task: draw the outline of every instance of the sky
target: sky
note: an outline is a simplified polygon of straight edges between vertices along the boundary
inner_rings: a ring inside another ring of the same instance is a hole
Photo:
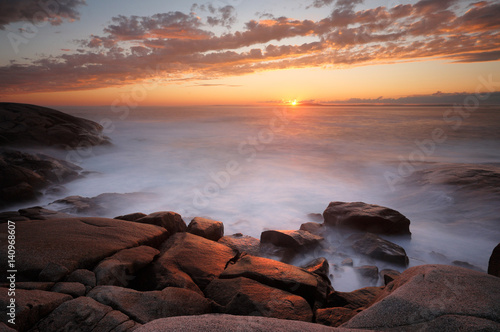
[[[136,105],[190,105],[296,103],[311,104],[354,103],[426,103],[457,102],[472,93],[500,92],[500,1],[424,0],[306,0],[302,1],[288,0],[216,0],[212,2],[176,0],[128,0],[112,1],[90,0],[0,0],[0,101],[20,102],[44,105],[110,105],[121,103]],[[491,101],[500,99],[500,94],[494,93]]]

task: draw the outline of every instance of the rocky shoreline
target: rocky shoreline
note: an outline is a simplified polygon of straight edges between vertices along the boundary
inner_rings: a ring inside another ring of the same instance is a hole
[[[38,206],[0,213],[1,256],[7,258],[15,247],[15,271],[13,279],[6,259],[0,263],[0,331],[329,331],[333,330],[418,331],[466,330],[500,331],[500,244],[492,251],[487,274],[467,262],[455,262],[451,265],[421,265],[408,268],[410,260],[403,247],[388,240],[395,236],[411,239],[410,220],[397,211],[386,207],[360,202],[331,202],[322,214],[311,214],[310,219],[297,230],[264,230],[259,239],[239,233],[225,236],[223,222],[195,216],[188,224],[177,212],[163,211],[147,214],[139,212],[110,218],[80,217],[79,214],[100,216],[111,206],[116,208],[148,193],[117,194],[108,193],[93,197],[69,196],[44,207]],[[77,165],[45,155],[14,151],[11,147],[44,146],[68,150],[110,143],[99,124],[33,105],[0,103],[0,145],[6,146],[0,157],[0,207],[35,202],[37,197],[48,190],[64,190],[63,184],[86,174]],[[331,283],[343,269],[351,269],[367,287],[348,292],[335,290]],[[357,264],[353,255],[361,255],[370,265]],[[335,256],[338,261],[328,262],[325,255]],[[394,267],[379,271],[378,265]]]

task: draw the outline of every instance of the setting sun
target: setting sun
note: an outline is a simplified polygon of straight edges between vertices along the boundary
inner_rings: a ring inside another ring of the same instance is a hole
[[[293,100],[291,103],[292,106],[296,106],[297,104],[297,100]]]

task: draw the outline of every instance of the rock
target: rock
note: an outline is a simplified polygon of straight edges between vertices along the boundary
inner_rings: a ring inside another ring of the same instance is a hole
[[[101,194],[95,197],[69,196],[55,201],[49,204],[50,207],[62,212],[79,215],[98,215],[105,216],[109,215],[115,211],[129,208],[137,204],[141,201],[155,199],[156,195],[149,193],[136,192],[123,194],[117,193],[107,193]]]
[[[389,269],[385,269],[381,271],[380,270],[380,275],[383,279],[384,280],[384,284],[386,285],[393,281],[400,276],[401,273],[395,270]]]
[[[224,236],[224,226],[222,222],[204,218],[196,217],[190,222],[187,228],[187,232],[206,238],[213,241],[217,241]]]
[[[200,293],[213,279],[218,277],[224,270],[229,261],[234,258],[236,252],[230,248],[222,244],[188,233],[175,233],[162,247],[160,257],[148,267],[144,269],[137,279],[137,287],[141,290],[159,290],[169,286],[191,289]]]
[[[64,302],[73,299],[69,295],[50,292],[37,290],[29,290],[15,289],[15,326],[7,322],[10,317],[6,314],[10,311],[7,307],[10,303],[11,298],[8,294],[9,290],[8,288],[0,288],[0,321],[4,322],[10,327],[14,328],[19,331],[25,331],[27,330],[43,317],[47,315]]]
[[[500,242],[494,249],[490,257],[488,267],[488,274],[495,276],[500,277]]]
[[[71,272],[77,269],[86,268],[92,268],[99,262],[120,250],[141,245],[157,246],[166,239],[168,235],[166,229],[156,226],[103,218],[68,218],[37,221],[21,221],[16,223],[16,233],[20,235],[16,239],[16,265],[18,281],[37,281],[39,275],[50,263],[59,265]],[[0,224],[0,257],[7,257],[7,224]],[[59,281],[62,273],[44,280],[51,281]],[[5,280],[6,274],[5,269],[0,271],[0,279]],[[42,280],[47,272],[47,270],[42,273]]]
[[[185,223],[180,215],[174,212],[168,211],[158,212],[152,213],[142,218],[135,220],[135,221],[140,223],[151,224],[163,227],[168,230],[169,234],[174,234],[178,232],[186,232],[187,228]]]
[[[38,275],[38,280],[42,281],[53,282],[57,282],[67,276],[70,272],[70,270],[66,267],[62,265],[56,264],[58,263],[49,262]]]
[[[241,234],[242,233],[237,233],[229,236],[224,236],[218,240],[218,242],[227,246],[240,253],[247,253],[254,256],[260,256],[260,241],[253,237]]]
[[[5,223],[9,221],[15,221],[13,222],[29,220],[29,218],[19,215],[21,214],[17,211],[6,211],[0,213],[0,223]]]
[[[457,266],[474,270],[481,272],[487,272],[482,269],[478,267],[467,262],[456,260],[455,260],[451,263],[456,266]]]
[[[266,332],[264,331],[283,332],[331,332],[332,328],[316,324],[297,321],[283,320],[274,318],[262,317],[250,317],[229,315],[211,314],[206,315],[182,317],[173,317],[156,320],[140,327],[134,332],[167,331],[199,331],[210,332],[243,331]]]
[[[130,320],[128,316],[118,311],[114,310],[110,307],[102,304],[89,297],[80,297],[64,303],[58,307],[49,315],[39,322],[33,332],[58,331],[131,331],[139,325],[135,322]]]
[[[66,281],[69,282],[77,282],[81,283],[86,286],[88,286],[92,288],[96,286],[96,278],[95,273],[89,270],[83,269],[78,269],[74,271],[67,277]]]
[[[383,291],[383,287],[366,287],[350,292],[343,292],[333,291],[329,294],[328,298],[327,307],[343,307],[348,309],[355,310],[362,308],[368,308],[378,297]]]
[[[70,295],[75,298],[80,296],[84,296],[86,293],[86,289],[85,285],[82,284],[77,282],[59,282],[55,284],[51,290],[53,292],[61,293]]]
[[[135,221],[139,219],[147,216],[147,215],[143,213],[137,212],[138,213],[133,213],[125,215],[115,217],[114,219],[116,219],[128,221]]]
[[[318,309],[316,312],[316,323],[328,326],[337,327],[348,321],[350,319],[358,313],[353,310],[347,308],[339,307],[333,308]]]
[[[135,273],[150,264],[160,252],[156,249],[148,246],[141,246],[122,250],[100,262],[94,270],[96,278],[97,285],[112,285],[125,287],[128,286],[129,282],[135,278]]]
[[[0,322],[0,331],[3,332],[17,332],[16,330],[9,327],[5,324],[2,322]]]
[[[17,151],[8,150],[0,153],[0,207],[19,202],[33,200],[42,193],[39,190],[78,178],[82,169],[78,166],[66,161],[56,159],[43,154],[30,154]]]
[[[18,211],[12,211],[8,212],[0,213],[0,223],[5,222],[9,220],[13,221],[34,220],[43,220],[65,218],[70,218],[74,216],[56,211],[50,210],[38,206],[25,209],[21,209]]]
[[[0,122],[2,125],[0,128],[0,145],[4,145],[11,146],[15,145],[44,146],[51,146],[59,148],[67,148],[86,147],[109,143],[109,138],[102,135],[103,127],[92,121],[76,117],[48,108],[33,105],[14,103],[0,103]]]
[[[52,287],[53,287],[55,283],[53,282],[16,282],[16,288],[20,289],[29,290],[37,290],[50,291]],[[4,287],[9,288],[9,283],[4,283],[0,285],[0,287]]]
[[[329,264],[326,258],[322,257],[319,257],[300,267],[302,268],[308,272],[315,274],[321,277],[329,283]]]
[[[410,221],[402,214],[392,209],[376,205],[368,204],[360,202],[349,203],[341,202],[331,202],[323,214],[326,225],[340,227],[345,227],[362,231],[380,234],[395,235],[411,235],[409,228]]]
[[[309,232],[312,234],[320,236],[324,233],[325,230],[324,225],[316,222],[308,222],[306,223],[301,224],[300,229],[300,230]],[[323,217],[321,217],[321,220],[323,220]]]
[[[353,268],[357,275],[362,279],[369,282],[376,282],[378,279],[378,267],[374,266],[363,265],[363,266]]]
[[[353,262],[352,258],[345,258],[341,263],[342,266],[351,266],[351,267],[353,266]]]
[[[347,240],[352,243],[352,247],[356,252],[370,257],[376,259],[384,261],[406,267],[409,262],[409,260],[404,249],[398,245],[383,239],[376,235],[371,233],[367,233],[363,234],[353,234]]]
[[[323,239],[322,237],[313,234],[307,231],[301,230],[269,230],[261,233],[261,243],[271,243],[276,246],[290,248],[297,251],[305,250],[309,250],[314,248],[318,246]]]
[[[159,318],[189,315],[199,315],[211,312],[210,301],[199,294],[190,290],[173,287],[168,287],[161,291],[140,292],[135,290],[113,286],[98,286],[89,292],[88,296],[103,304],[113,307],[126,314],[134,320],[140,323],[146,323]]]
[[[500,326],[500,308],[499,304],[500,294],[500,279],[483,273],[459,267],[440,265],[422,265],[406,269],[398,279],[387,286],[374,304],[354,317],[341,327],[382,330],[397,329],[403,326],[410,331],[424,330],[441,331],[447,330],[474,331],[479,327],[487,326],[489,331],[498,330]],[[473,326],[477,323],[477,327]]]
[[[324,221],[323,215],[320,213],[311,213],[307,214],[307,216],[310,220],[315,221],[317,223],[323,223]]]
[[[239,259],[236,263],[228,266],[220,276],[221,279],[225,279],[241,277],[249,278],[271,287],[280,289],[304,297],[312,307],[320,306],[325,303],[329,285],[319,277],[300,268],[273,260],[249,255],[245,255]]]
[[[287,319],[311,322],[313,317],[311,308],[305,299],[301,297],[282,290],[270,287],[253,280],[241,277],[232,279],[215,279],[206,287],[204,292],[207,298],[211,299],[220,305],[225,307],[224,312],[229,314],[271,317],[283,319]]]

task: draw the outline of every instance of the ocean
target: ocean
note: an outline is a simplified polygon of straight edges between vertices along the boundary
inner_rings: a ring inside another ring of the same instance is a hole
[[[331,201],[362,202],[386,206],[399,211],[410,219],[411,240],[394,237],[388,239],[403,246],[410,258],[410,266],[431,263],[467,262],[485,271],[491,251],[500,241],[500,113],[498,107],[394,106],[264,106],[154,107],[116,108],[107,107],[54,107],[61,111],[105,124],[105,131],[114,145],[80,149],[76,152],[49,150],[50,155],[76,163],[89,172],[84,178],[65,184],[67,190],[62,197],[50,193],[42,198],[41,205],[69,195],[92,197],[104,193],[123,193],[142,192],[155,194],[101,216],[110,217],[136,212],[174,211],[181,214],[187,223],[196,215],[225,222],[225,234],[241,233],[259,238],[262,231],[269,229],[298,229],[302,223],[310,221],[308,213],[322,213]],[[350,291],[361,285],[348,267],[334,272],[333,285],[337,290]],[[339,264],[342,258],[331,251],[324,254],[331,263]],[[362,257],[353,257],[356,265],[369,263]]]

